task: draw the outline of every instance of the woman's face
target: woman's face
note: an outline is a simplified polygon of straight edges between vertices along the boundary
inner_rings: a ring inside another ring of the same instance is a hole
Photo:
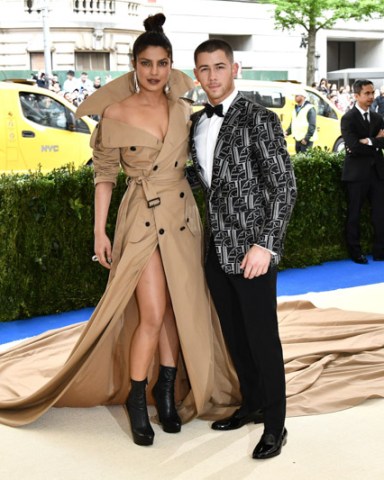
[[[167,82],[171,71],[172,63],[167,52],[164,48],[155,46],[149,46],[138,55],[134,66],[136,71],[138,81],[141,89],[155,92],[163,89]]]

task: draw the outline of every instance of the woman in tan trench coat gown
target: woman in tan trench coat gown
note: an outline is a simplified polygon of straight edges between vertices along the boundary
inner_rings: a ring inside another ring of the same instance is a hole
[[[93,405],[126,402],[135,444],[152,445],[154,434],[148,418],[145,396],[148,373],[153,384],[153,357],[157,346],[161,364],[158,381],[152,391],[164,431],[175,433],[180,431],[182,421],[205,413],[214,403],[227,405],[234,401],[237,389],[236,378],[229,362],[217,320],[211,321],[211,308],[202,270],[201,229],[199,213],[190,187],[185,177],[185,168],[188,152],[190,105],[179,97],[193,86],[193,82],[183,73],[171,69],[172,55],[170,43],[158,23],[166,19],[160,14],[145,21],[147,31],[136,40],[133,51],[135,72],[124,75],[93,94],[78,110],[78,115],[97,113],[103,116],[91,139],[95,174],[95,252],[100,263],[111,270],[106,291],[84,331],[62,368],[51,365],[51,379],[47,382],[36,376],[39,366],[32,363],[29,379],[9,402],[0,399],[0,419],[11,426],[31,422],[52,405]],[[112,253],[105,229],[111,194],[121,165],[126,174],[128,187],[119,209]],[[183,401],[177,414],[174,403],[174,384],[178,362],[181,372],[177,396]],[[182,358],[177,357],[180,346]]]

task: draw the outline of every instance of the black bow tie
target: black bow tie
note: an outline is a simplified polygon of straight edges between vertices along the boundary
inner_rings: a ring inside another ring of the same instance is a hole
[[[210,118],[215,114],[220,117],[224,117],[223,110],[223,105],[221,104],[219,104],[215,106],[209,105],[211,104],[206,104],[205,107],[205,112],[208,118]]]

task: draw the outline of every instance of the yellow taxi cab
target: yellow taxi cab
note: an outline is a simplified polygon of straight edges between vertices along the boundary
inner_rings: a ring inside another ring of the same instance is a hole
[[[8,80],[0,82],[0,173],[20,173],[39,170],[46,172],[72,162],[77,167],[91,162],[92,151],[89,145],[90,136],[96,125],[95,121],[88,117],[80,119],[75,119],[76,108],[62,97],[49,90],[35,86],[30,80]]]
[[[335,152],[344,150],[344,142],[341,135],[340,124],[340,120],[342,116],[342,112],[337,109],[334,104],[318,91],[313,88],[302,85],[296,82],[282,81],[263,81],[240,79],[235,79],[236,87],[247,97],[273,111],[279,116],[284,131],[289,127],[291,120],[295,104],[295,93],[299,87],[304,88],[307,94],[307,100],[315,107],[317,114],[317,138],[313,146]],[[200,86],[197,86],[186,95],[193,103],[193,110],[197,112],[208,99]],[[295,154],[295,142],[291,135],[286,137],[289,154]]]

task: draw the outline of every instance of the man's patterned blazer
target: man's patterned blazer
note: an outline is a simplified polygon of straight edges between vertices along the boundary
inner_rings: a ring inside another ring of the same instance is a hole
[[[211,187],[208,186],[201,173],[201,168],[198,163],[195,145],[193,138],[196,126],[204,110],[199,111],[192,115],[191,136],[191,155],[195,170],[205,193],[206,203],[206,242],[212,237],[214,242],[220,263],[225,272],[229,274],[242,274],[240,267],[242,259],[254,243],[275,252],[271,263],[275,265],[280,261],[283,250],[283,243],[287,227],[296,200],[296,182],[280,121],[275,113],[249,100],[239,93],[225,115],[215,146]]]

